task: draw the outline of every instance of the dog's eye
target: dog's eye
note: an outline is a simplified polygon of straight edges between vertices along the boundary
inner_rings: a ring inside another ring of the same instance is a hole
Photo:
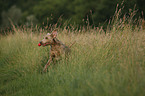
[[[45,39],[48,39],[48,37],[45,37]]]

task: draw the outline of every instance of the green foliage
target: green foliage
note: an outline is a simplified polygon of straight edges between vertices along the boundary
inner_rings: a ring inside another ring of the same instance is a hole
[[[38,21],[34,15],[30,15],[26,17],[26,22],[27,20],[26,25],[28,26],[32,26],[32,24],[35,25],[39,22]]]
[[[103,21],[104,22],[107,18],[109,19],[113,14],[115,10],[116,4],[117,4],[116,0],[115,0],[112,2],[104,0],[99,1],[93,0],[76,0],[72,1],[64,0],[59,1],[57,0],[53,1],[49,0],[43,0],[38,3],[38,5],[34,6],[34,13],[41,22],[47,22],[46,18],[49,18],[50,25],[52,23],[57,23],[59,17],[60,17],[61,15],[63,20],[67,20],[71,19],[70,22],[71,23],[79,24],[83,24],[87,25],[88,23],[96,25],[98,25],[98,23]],[[110,8],[112,8],[112,10],[106,11]],[[112,7],[113,5],[113,9]]]
[[[72,26],[72,28],[58,28],[59,32],[58,38],[67,45],[71,45],[74,41],[76,42],[71,48],[71,54],[67,60],[63,59],[59,61],[54,65],[53,62],[48,68],[48,72],[44,73],[42,72],[43,68],[47,61],[49,56],[49,47],[38,47],[37,45],[38,43],[48,31],[44,28],[34,27],[28,28],[24,26],[21,28],[16,28],[12,24],[14,32],[9,32],[5,35],[0,35],[0,93],[1,96],[38,96],[42,95],[47,96],[86,96],[144,96],[145,94],[144,90],[145,82],[144,45],[144,39],[145,31],[140,29],[140,23],[134,26],[134,21],[133,19],[136,12],[135,10],[131,10],[127,17],[122,17],[121,15],[122,9],[117,9],[112,20],[108,25],[106,31],[99,27],[92,29],[88,24],[88,28],[86,31],[84,28],[76,29]],[[28,21],[33,20],[35,16],[31,15],[30,18],[28,15]],[[74,2],[78,4],[82,0]],[[52,29],[54,28],[50,26],[46,26]],[[104,6],[101,7],[105,8]]]
[[[16,26],[18,24],[22,14],[21,10],[15,6],[12,6],[7,12],[3,11],[2,14],[2,26],[5,27],[10,27],[11,26],[10,21],[11,19]]]
[[[129,9],[133,9],[135,5],[138,10],[137,16],[142,16],[142,19],[145,15],[145,9],[143,3],[144,5],[145,1],[143,0],[130,0],[132,1],[124,0],[125,1],[119,0],[114,0],[110,1],[106,0],[13,0],[15,1],[9,0],[2,0],[0,3],[1,8],[0,10],[0,14],[5,11],[6,12],[12,7],[10,6],[16,5],[21,11],[22,9],[22,16],[20,21],[19,19],[19,23],[23,25],[24,24],[26,24],[31,25],[27,23],[29,22],[26,17],[32,16],[34,17],[36,21],[33,22],[35,23],[31,22],[35,25],[36,22],[38,20],[37,24],[40,25],[52,25],[57,23],[58,24],[67,24],[82,25],[86,25],[101,26],[106,24],[106,20],[108,22],[109,19],[112,18],[113,15],[116,8],[116,5],[119,4],[119,7],[124,7],[122,13],[127,15],[129,15],[125,13],[128,13]],[[1,17],[0,22],[2,24],[6,22],[2,22],[3,18],[4,17]],[[14,19],[13,22],[15,21]]]
[[[14,26],[14,34],[10,33],[5,36],[0,35],[0,79],[0,95],[5,96],[38,96],[42,95],[47,96],[47,95],[52,96],[89,96],[145,96],[144,88],[145,84],[144,53],[144,32],[137,27],[132,31],[132,25],[121,23],[124,28],[120,29],[119,26],[115,23],[114,27],[110,29],[105,32],[102,28],[94,29],[87,30],[84,34],[84,30],[77,31],[73,30],[63,29],[59,29],[59,33],[58,38],[67,45],[69,45],[76,40],[76,43],[72,46],[71,50],[72,50],[71,54],[67,60],[63,59],[54,65],[53,63],[48,67],[48,72],[44,73],[43,74],[42,70],[48,59],[49,55],[49,47],[38,47],[37,44],[44,37],[42,36],[46,34],[47,30],[43,33],[36,34],[35,30],[40,30],[38,29],[23,29],[16,29]]]

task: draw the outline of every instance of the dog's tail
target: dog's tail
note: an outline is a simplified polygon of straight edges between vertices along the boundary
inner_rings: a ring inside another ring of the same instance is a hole
[[[75,40],[70,46],[69,44],[69,48],[71,48],[73,44],[74,45],[76,42]]]

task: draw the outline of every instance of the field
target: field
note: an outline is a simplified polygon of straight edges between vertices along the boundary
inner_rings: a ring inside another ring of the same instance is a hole
[[[42,71],[44,66],[48,59],[49,55],[49,47],[38,47],[38,43],[43,37],[47,33],[47,29],[41,32],[35,32],[31,30],[27,30],[15,29],[15,32],[11,32],[6,35],[0,35],[0,95],[3,96],[66,96],[145,96],[145,75],[144,52],[144,39],[145,31],[137,29],[132,30],[127,26],[122,30],[115,30],[113,29],[105,33],[102,29],[92,29],[86,32],[80,31],[70,31],[66,29],[60,29],[59,31],[58,38],[67,45],[69,45],[75,41],[76,43],[71,47],[72,52],[68,60],[63,59],[58,62],[54,65],[53,63],[48,69],[48,72],[44,73]]]
[[[50,47],[38,47],[39,40],[42,40],[43,36],[49,32],[47,29],[39,28],[22,28],[15,28],[13,24],[13,30],[4,35],[0,35],[0,96],[145,96],[145,69],[144,56],[145,48],[144,50],[145,40],[145,30],[142,29],[140,24],[134,25],[131,17],[123,19],[119,18],[119,12],[116,12],[115,18],[113,18],[112,22],[112,27],[109,22],[107,29],[103,31],[102,27],[92,28],[88,27],[85,29],[62,28],[58,28],[59,32],[57,38],[67,45],[71,45],[73,42],[77,42],[71,47],[71,53],[68,59],[63,59],[59,61],[55,64],[52,63],[49,67],[46,73],[42,72],[43,68],[47,61],[49,57],[49,51]]]

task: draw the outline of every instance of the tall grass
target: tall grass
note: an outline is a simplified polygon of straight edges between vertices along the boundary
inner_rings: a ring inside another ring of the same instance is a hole
[[[47,30],[44,30],[45,32],[36,33],[35,31],[23,29],[18,29],[14,27],[14,33],[10,33],[5,36],[0,35],[0,95],[5,96],[68,96],[145,96],[145,78],[144,49],[144,40],[145,30],[140,30],[138,26],[133,29],[131,24],[126,24],[122,22],[117,26],[110,27],[106,32],[101,28],[94,29],[90,29],[84,33],[82,29],[78,31],[65,29],[59,29],[58,38],[67,45],[68,45],[75,41],[76,43],[71,47],[72,52],[68,60],[63,59],[55,64],[51,64],[48,69],[48,72],[44,73],[43,74],[42,70],[49,57],[49,47],[38,47],[37,44],[43,37],[47,32]],[[123,27],[119,27],[121,23]],[[118,22],[117,20],[115,24]]]

